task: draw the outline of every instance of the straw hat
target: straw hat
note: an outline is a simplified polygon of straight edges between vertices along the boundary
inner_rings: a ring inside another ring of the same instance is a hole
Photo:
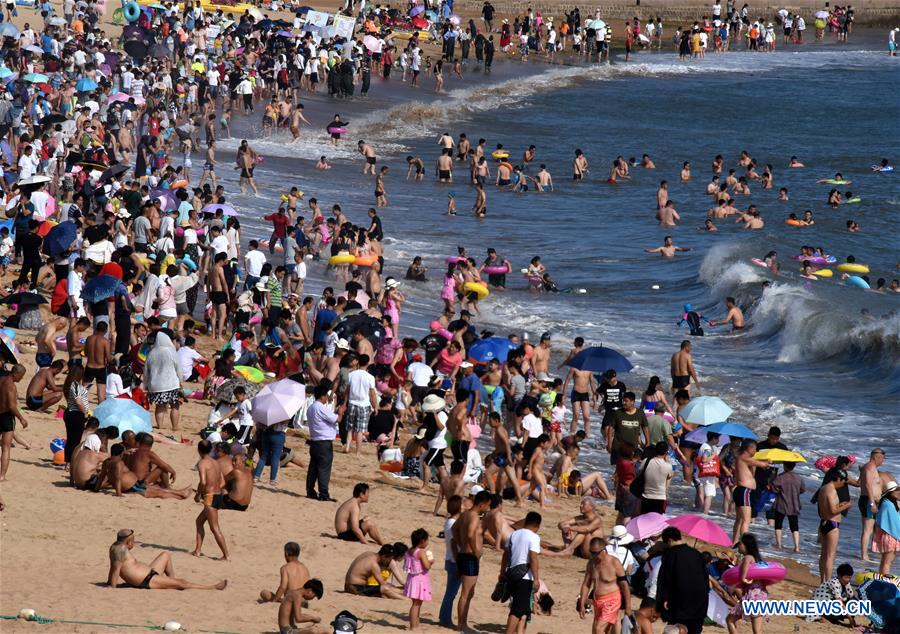
[[[422,404],[422,410],[429,413],[438,412],[446,407],[446,401],[438,395],[432,394],[426,396]]]

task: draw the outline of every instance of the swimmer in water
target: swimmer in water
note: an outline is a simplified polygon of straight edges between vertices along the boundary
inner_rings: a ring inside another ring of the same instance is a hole
[[[668,200],[661,209],[657,212],[656,217],[659,221],[659,225],[665,227],[673,227],[677,226],[677,221],[680,220],[680,216],[676,210],[675,210],[673,201]]]
[[[331,164],[327,160],[325,156],[323,155],[316,164],[316,169],[324,171],[332,168]]]
[[[718,231],[716,226],[711,219],[707,218],[704,224],[703,230],[709,232],[714,232]]]
[[[554,191],[552,176],[547,169],[545,164],[541,164],[540,169],[534,180],[538,191],[544,192],[545,191]]]
[[[860,231],[860,227],[858,223],[851,219],[846,222],[847,231],[852,233],[856,233]]]
[[[677,252],[687,252],[692,249],[688,247],[681,247],[673,245],[673,241],[671,236],[665,236],[663,246],[652,249],[644,249],[644,252],[649,253],[658,253],[665,258],[674,258]]]
[[[883,158],[879,165],[873,165],[871,169],[878,172],[892,172],[894,168],[890,164],[888,158]]]
[[[730,323],[732,327],[732,331],[743,330],[746,326],[743,313],[737,305],[734,297],[726,297],[726,306],[728,310],[726,316],[723,320],[712,320],[708,322],[710,326],[726,325]]]
[[[781,202],[785,202],[789,200],[788,189],[784,187],[779,189],[777,201]]]
[[[643,154],[641,163],[641,167],[648,169],[654,169],[656,168],[655,164],[652,160],[648,154]]]
[[[676,324],[679,328],[685,324],[688,324],[691,336],[704,336],[704,331],[701,322],[706,321],[709,326],[713,324],[698,311],[694,311],[691,304],[684,304],[683,308],[684,310],[680,320]]]
[[[792,156],[789,163],[788,167],[791,168],[804,168],[805,166],[803,163],[799,161],[798,157],[794,156]]]
[[[573,180],[582,180],[589,171],[589,164],[581,149],[575,149],[575,158],[573,161]]]
[[[425,165],[421,158],[410,156],[405,157],[408,165],[408,170],[406,178],[408,181],[413,172],[415,169],[415,180],[420,181],[424,180],[425,172]]]
[[[456,206],[455,195],[452,191],[448,193],[447,211],[447,215],[450,216],[456,215]]]
[[[680,178],[682,182],[686,182],[690,181],[691,177],[690,162],[685,161],[682,169],[680,173]]]
[[[815,182],[818,184],[851,184],[853,181],[844,181],[843,177],[841,173],[836,173],[833,178],[827,179],[821,179]]]

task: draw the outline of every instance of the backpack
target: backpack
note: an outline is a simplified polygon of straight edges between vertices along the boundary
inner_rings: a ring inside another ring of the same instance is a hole
[[[642,497],[645,489],[646,475],[646,469],[650,460],[649,458],[643,462],[640,473],[637,475],[629,486],[629,490],[631,494],[638,498]]]

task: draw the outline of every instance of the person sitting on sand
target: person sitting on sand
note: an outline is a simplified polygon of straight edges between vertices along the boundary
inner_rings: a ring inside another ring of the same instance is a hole
[[[287,542],[284,546],[284,557],[286,562],[280,569],[280,582],[276,591],[263,590],[260,594],[261,601],[281,603],[278,613],[279,633],[285,634],[301,623],[315,624],[320,622],[322,618],[310,614],[304,615],[302,611],[303,603],[314,599],[321,599],[323,595],[323,585],[320,580],[311,578],[307,567],[299,561],[301,549],[299,544],[295,542]]]
[[[205,535],[203,525],[208,522],[223,555],[222,560],[230,560],[226,542],[218,522],[218,510],[231,510],[243,512],[247,510],[251,501],[253,489],[253,480],[252,475],[246,464],[246,458],[243,454],[232,455],[232,470],[224,477],[227,493],[218,493],[214,495],[210,504],[204,507],[196,519],[196,547],[192,554],[196,556],[201,556],[202,545]]]
[[[369,502],[369,485],[364,483],[357,483],[353,490],[353,497],[341,504],[337,509],[334,520],[334,526],[338,538],[345,541],[358,541],[364,544],[368,543],[366,537],[371,537],[374,542],[381,545],[383,541],[379,531],[373,520],[368,516],[361,516],[361,504]]]
[[[454,496],[458,496],[463,497],[466,482],[464,478],[466,469],[466,463],[455,459],[451,464],[450,474],[442,479],[439,484],[439,490],[433,513],[435,515],[440,515],[439,511],[442,503],[445,499],[448,500]]]
[[[79,451],[75,455],[71,463],[69,477],[70,475],[70,483],[77,489],[88,491],[94,491],[99,479],[99,473],[104,462],[109,456],[105,453],[90,451]]]
[[[29,383],[26,392],[26,408],[33,411],[48,412],[52,406],[61,400],[64,394],[61,386],[56,383],[56,378],[65,367],[65,362],[61,360],[55,360],[49,366],[38,370]]]
[[[558,525],[565,545],[563,548],[553,550],[547,549],[544,554],[551,555],[568,555],[577,554],[585,559],[590,559],[590,543],[593,537],[605,539],[605,532],[602,517],[595,511],[593,499],[583,498],[580,505],[580,514],[566,520],[561,521]]]
[[[113,488],[116,496],[131,492],[138,493],[148,498],[165,499],[185,499],[191,495],[191,488],[187,487],[179,490],[163,488],[158,485],[145,483],[139,479],[135,473],[129,470],[124,461],[125,448],[122,443],[116,443],[110,449],[110,456],[104,461],[95,484],[94,490],[99,491],[107,487]],[[82,451],[78,455],[88,452]]]
[[[372,597],[379,597],[395,599],[405,599],[402,590],[384,582],[382,575],[382,570],[389,569],[395,556],[394,546],[388,545],[383,545],[378,553],[366,552],[356,557],[350,565],[345,576],[344,590],[351,594]]]
[[[489,511],[482,517],[483,539],[485,545],[492,546],[498,551],[502,550],[506,545],[510,536],[514,530],[518,530],[524,526],[524,519],[514,522],[503,514],[503,497],[498,494],[492,494]]]
[[[136,435],[137,448],[125,455],[126,466],[136,475],[139,480],[147,484],[157,484],[165,489],[175,481],[176,474],[175,470],[152,450],[154,439],[153,435],[142,432]]]
[[[109,548],[110,565],[107,582],[111,588],[116,588],[123,582],[132,588],[149,589],[182,589],[223,590],[227,585],[227,579],[214,584],[200,584],[174,577],[174,567],[169,552],[162,552],[148,565],[137,561],[130,552],[134,546],[134,531],[130,529],[119,529],[116,540]]]

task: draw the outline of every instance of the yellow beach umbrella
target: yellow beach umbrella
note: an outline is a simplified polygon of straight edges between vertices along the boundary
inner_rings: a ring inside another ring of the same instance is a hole
[[[806,459],[799,453],[775,448],[758,451],[754,456],[754,458],[760,460],[768,460],[773,463],[784,463],[789,462],[793,463],[806,462]]]

